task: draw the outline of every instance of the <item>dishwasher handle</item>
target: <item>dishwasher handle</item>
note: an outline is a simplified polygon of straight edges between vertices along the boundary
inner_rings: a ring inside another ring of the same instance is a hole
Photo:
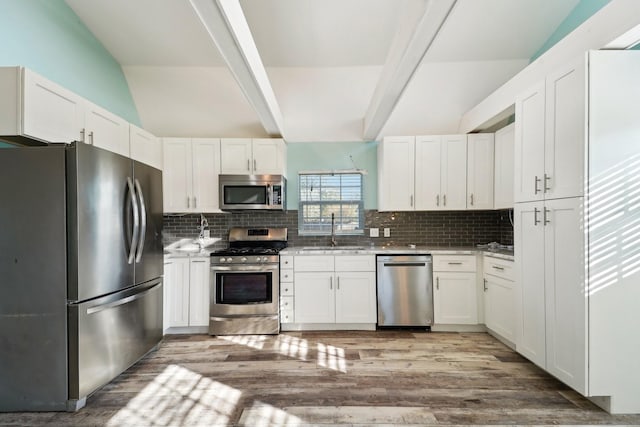
[[[399,267],[407,267],[405,266],[414,267],[424,267],[428,264],[425,262],[392,262],[386,263],[385,261],[384,266],[385,267],[394,267],[398,266]]]

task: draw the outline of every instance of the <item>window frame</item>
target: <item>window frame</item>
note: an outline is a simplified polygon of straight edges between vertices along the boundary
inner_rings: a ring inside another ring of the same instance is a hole
[[[332,205],[340,205],[339,211],[342,213],[335,218],[336,227],[335,236],[359,236],[364,235],[365,231],[364,187],[364,177],[362,172],[358,171],[315,171],[311,172],[298,172],[298,235],[305,236],[331,236],[330,217],[322,217],[322,207]],[[360,180],[359,190],[360,196],[359,200],[353,199],[343,199],[342,195],[344,186],[341,178],[339,187],[333,187],[340,189],[340,197],[337,199],[322,200],[322,193],[319,193],[321,199],[317,201],[309,201],[303,200],[303,188],[302,181],[304,177],[317,177],[321,183],[323,176],[335,176],[337,175],[357,175]],[[320,206],[320,214],[319,219],[321,223],[325,222],[328,227],[326,231],[321,229],[311,229],[305,228],[305,206]],[[355,229],[347,230],[341,229],[344,219],[354,217],[346,217],[342,215],[343,205],[353,205],[357,205],[358,211],[358,224]]]

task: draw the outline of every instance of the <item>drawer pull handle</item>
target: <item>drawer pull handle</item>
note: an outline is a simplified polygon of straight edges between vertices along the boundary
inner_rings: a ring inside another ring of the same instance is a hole
[[[448,262],[449,265],[461,265],[464,263],[460,262]]]
[[[502,270],[500,271],[504,270],[504,267],[500,267],[500,266],[493,265],[492,268],[499,270]]]

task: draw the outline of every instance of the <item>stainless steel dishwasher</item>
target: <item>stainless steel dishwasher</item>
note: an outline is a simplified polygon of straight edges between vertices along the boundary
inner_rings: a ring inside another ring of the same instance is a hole
[[[377,255],[377,290],[378,312],[378,326],[431,326],[433,321],[433,268],[431,255]]]

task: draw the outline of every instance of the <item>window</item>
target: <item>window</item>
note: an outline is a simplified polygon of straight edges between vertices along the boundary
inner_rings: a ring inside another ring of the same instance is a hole
[[[362,177],[361,173],[315,173],[311,174],[299,173],[299,234],[306,235],[327,235],[331,234],[332,213],[335,219],[335,234],[364,234],[364,209],[363,204]]]

